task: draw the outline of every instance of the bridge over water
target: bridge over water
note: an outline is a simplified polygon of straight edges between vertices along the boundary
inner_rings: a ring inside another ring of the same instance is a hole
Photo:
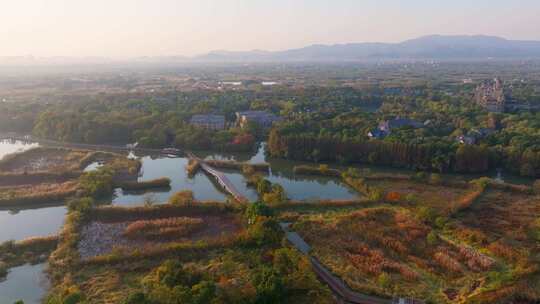
[[[237,201],[241,203],[245,203],[250,202],[234,185],[223,172],[219,171],[205,163],[204,160],[197,157],[191,152],[187,152],[188,158],[194,159],[198,161],[200,165],[202,170],[213,177],[223,189],[234,197]]]

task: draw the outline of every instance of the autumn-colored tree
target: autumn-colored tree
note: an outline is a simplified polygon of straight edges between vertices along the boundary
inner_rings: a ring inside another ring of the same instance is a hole
[[[193,204],[194,202],[194,196],[192,191],[188,190],[184,190],[176,193],[172,195],[169,199],[169,203],[175,205],[184,205],[188,206]]]

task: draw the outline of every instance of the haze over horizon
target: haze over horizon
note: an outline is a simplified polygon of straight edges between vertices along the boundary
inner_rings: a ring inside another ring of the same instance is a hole
[[[534,0],[502,1],[468,1],[460,0],[445,3],[423,0],[400,1],[394,0],[377,1],[373,0],[358,1],[348,0],[326,1],[321,0],[271,1],[230,0],[226,1],[210,0],[188,1],[160,0],[158,5],[156,1],[142,0],[90,1],[70,0],[21,0],[4,4],[0,14],[1,25],[0,30],[0,56],[73,57],[97,56],[114,58],[148,56],[194,56],[217,50],[244,51],[256,49],[274,51],[305,47],[314,44],[331,44],[369,42],[398,42],[431,34],[452,35],[490,35],[515,40],[540,40],[540,21],[537,17],[540,10],[540,3]]]

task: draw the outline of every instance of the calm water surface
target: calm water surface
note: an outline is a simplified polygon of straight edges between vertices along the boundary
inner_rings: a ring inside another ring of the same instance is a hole
[[[44,271],[46,264],[31,265],[24,265],[10,269],[7,277],[5,281],[0,282],[0,303],[11,304],[18,300],[23,300],[25,304],[38,304],[47,291],[49,283],[45,276]]]
[[[295,200],[311,201],[329,199],[352,199],[357,198],[359,194],[342,183],[337,178],[303,175],[298,175],[293,172],[293,167],[303,163],[299,162],[268,158],[265,153],[266,145],[262,143],[258,150],[254,154],[244,153],[238,153],[218,154],[209,152],[205,153],[200,153],[207,159],[232,160],[254,163],[269,163],[271,167],[270,173],[265,177],[270,181],[274,183],[278,183],[283,186],[289,198]],[[255,191],[251,189],[246,189],[245,180],[241,173],[234,173],[226,172],[226,174],[240,191],[241,191],[251,200],[257,199],[257,195]]]
[[[113,204],[118,205],[141,205],[147,197],[158,203],[166,202],[172,194],[182,190],[191,190],[197,200],[225,201],[227,196],[217,189],[213,181],[208,176],[201,172],[193,177],[188,176],[185,169],[188,162],[188,158],[154,158],[145,155],[141,160],[143,164],[139,181],[151,180],[162,177],[168,177],[172,180],[171,189],[142,193],[124,192],[120,189],[116,189]],[[291,170],[297,162],[277,161],[270,161],[272,170],[266,177],[272,182],[282,184],[289,198],[295,200],[344,199],[352,199],[358,196],[356,192],[341,183],[337,179],[322,177],[295,175]],[[233,160],[255,163],[260,163],[268,161],[265,155],[265,144],[261,146],[255,153],[234,154],[205,152],[196,152],[198,156],[208,159]],[[258,196],[255,190],[247,187],[245,179],[241,172],[229,170],[222,170],[240,192],[244,194],[250,201],[256,201]]]
[[[139,205],[143,204],[146,197],[151,197],[154,202],[161,203],[167,202],[171,195],[179,191],[186,190],[191,190],[197,200],[202,200],[225,201],[227,196],[218,190],[205,174],[199,173],[190,179],[185,168],[188,162],[188,158],[153,158],[149,156],[145,156],[141,158],[142,164],[141,175],[138,181],[146,181],[163,177],[167,177],[171,179],[171,189],[163,191],[142,193],[137,193],[125,192],[120,189],[117,189],[113,200],[113,204],[118,205]]]
[[[9,240],[20,240],[34,236],[46,236],[56,234],[62,226],[67,210],[65,206],[60,206],[58,207],[51,207],[36,209],[14,210],[4,210],[0,211],[0,243]]]

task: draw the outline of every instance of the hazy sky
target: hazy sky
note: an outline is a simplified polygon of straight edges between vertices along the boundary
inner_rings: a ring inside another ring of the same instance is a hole
[[[428,34],[479,34],[496,35],[512,39],[540,40],[540,0],[265,0],[23,0],[0,0],[0,56],[32,55],[37,56],[101,56],[116,57],[131,56],[194,55],[217,49],[238,50],[264,49],[273,50],[301,47],[314,43],[381,42],[395,42]]]

